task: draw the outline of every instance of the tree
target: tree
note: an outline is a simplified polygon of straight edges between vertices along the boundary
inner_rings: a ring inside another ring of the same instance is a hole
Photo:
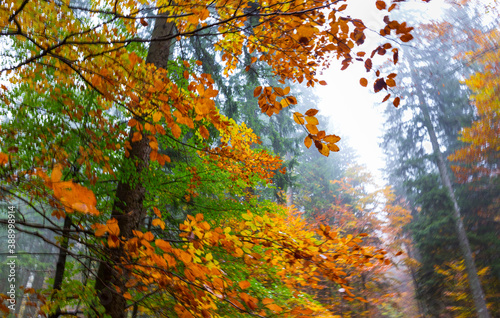
[[[68,289],[64,290],[65,255],[71,256],[96,276],[95,286],[85,286],[85,295],[99,290],[99,303],[111,317],[123,317],[128,303],[155,310],[161,305],[180,316],[215,314],[217,300],[238,311],[249,313],[282,311],[269,300],[261,302],[244,292],[249,283],[225,278],[224,271],[212,257],[217,249],[221,258],[240,258],[242,262],[282,260],[290,274],[297,270],[306,283],[311,264],[324,271],[330,279],[344,285],[342,274],[327,264],[335,264],[321,252],[337,250],[339,264],[344,254],[349,259],[346,263],[362,266],[371,258],[355,252],[327,229],[317,233],[327,241],[297,236],[291,241],[279,233],[292,231],[292,227],[280,232],[278,224],[301,224],[297,218],[284,222],[277,212],[277,220],[240,211],[241,217],[226,224],[220,220],[211,227],[194,208],[179,229],[171,228],[165,233],[150,230],[154,227],[164,229],[170,215],[157,201],[168,196],[177,178],[187,177],[182,195],[175,190],[175,197],[186,207],[194,203],[203,175],[211,169],[224,175],[233,191],[207,194],[225,201],[242,194],[241,188],[267,182],[280,165],[280,159],[254,147],[258,137],[244,125],[220,114],[213,101],[217,94],[211,74],[201,73],[202,61],[175,58],[175,50],[191,37],[210,36],[225,65],[223,74],[229,74],[244,62],[239,57],[244,48],[253,55],[247,68],[256,63],[268,64],[279,81],[305,81],[309,87],[319,83],[316,74],[327,65],[330,54],[342,60],[345,69],[356,58],[372,65],[362,52],[354,52],[355,46],[363,44],[365,27],[361,21],[342,15],[345,6],[334,1],[264,2],[229,1],[219,2],[179,1],[172,3],[99,2],[81,3],[15,0],[1,3],[0,37],[14,49],[3,60],[2,72],[11,83],[2,87],[2,109],[7,118],[16,117],[2,126],[2,188],[15,184],[9,195],[13,197],[29,197],[36,212],[54,225],[54,231],[84,246],[82,254],[51,241],[61,252],[60,283],[55,284],[55,296],[43,308],[56,317],[65,304]],[[254,93],[262,112],[270,116],[296,101],[287,87],[262,85],[255,88]],[[311,109],[294,117],[308,132],[306,144],[313,143],[323,155],[338,150],[336,137],[317,130],[316,110]],[[392,23],[386,29],[395,31],[404,42],[412,39],[406,24]],[[102,308],[90,296],[84,308],[93,315],[102,314]],[[396,6],[377,1],[378,10],[391,10]],[[386,43],[373,51],[382,54],[392,46]],[[305,303],[298,302],[296,311],[290,303],[292,313],[301,313]],[[66,227],[54,223],[53,218],[65,218]],[[42,204],[51,205],[53,216],[48,216]],[[375,87],[383,86],[386,80],[379,76]],[[175,169],[183,167],[188,173],[183,177]],[[187,159],[198,164],[183,165],[180,159]],[[291,288],[297,283],[291,278],[286,284]],[[183,146],[197,150],[179,152]],[[154,25],[152,35],[148,33],[148,24]],[[96,263],[89,266],[83,259]],[[267,205],[278,212],[276,205]]]
[[[467,124],[467,112],[471,118],[467,103],[468,99],[467,92],[459,83],[458,79],[446,80],[446,76],[450,77],[456,70],[453,57],[466,47],[471,47],[474,43],[466,41],[468,33],[474,26],[472,19],[465,10],[458,10],[460,18],[456,15],[441,24],[441,28],[425,27],[433,32],[426,40],[428,44],[442,52],[449,51],[449,55],[439,54],[439,56],[426,49],[414,50],[409,54],[405,54],[408,65],[410,75],[407,80],[408,102],[404,103],[405,108],[412,107],[414,119],[400,139],[411,138],[423,141],[426,134],[433,150],[433,160],[438,167],[439,174],[445,194],[451,201],[448,207],[433,203],[434,207],[428,202],[425,206],[436,211],[443,211],[450,210],[454,215],[453,220],[456,224],[456,230],[460,247],[468,269],[468,276],[479,317],[483,315],[488,316],[486,302],[478,277],[462,218],[457,197],[464,192],[452,189],[452,182],[443,154],[452,152],[458,147],[453,137],[459,129]],[[423,176],[430,167],[418,159],[426,155],[425,149],[421,149],[420,153],[416,153],[408,157],[409,150],[405,150],[406,171],[416,179],[424,181]],[[429,183],[424,190],[422,181],[412,182],[407,183],[416,203],[426,196],[431,199]],[[429,224],[418,229],[437,238],[438,234],[432,234],[428,232]],[[433,267],[428,266],[432,261],[427,257],[428,264],[421,267],[433,272]],[[444,222],[434,217],[431,221],[436,225]],[[455,116],[442,116],[451,110]],[[421,240],[415,245],[422,247],[422,236],[418,236]],[[422,221],[430,223],[431,220],[421,216]],[[431,316],[439,311],[435,309],[430,311]],[[432,191],[437,195],[438,186]],[[436,283],[432,289],[437,290]],[[457,35],[450,37],[450,33]],[[414,231],[414,237],[418,235]],[[426,279],[430,283],[432,279]],[[441,217],[445,216],[440,212]]]
[[[500,112],[498,100],[498,84],[500,71],[498,62],[500,58],[500,49],[498,46],[498,40],[500,36],[497,28],[492,28],[489,32],[483,33],[476,33],[475,41],[480,48],[468,54],[474,56],[478,56],[478,62],[482,65],[483,69],[469,78],[466,82],[473,94],[471,98],[477,111],[478,119],[474,121],[470,127],[464,127],[461,132],[459,139],[467,145],[449,156],[450,160],[462,164],[451,167],[458,179],[462,182],[472,181],[472,180],[483,177],[494,177],[498,175],[499,150],[498,137],[500,133],[500,127],[499,120]]]

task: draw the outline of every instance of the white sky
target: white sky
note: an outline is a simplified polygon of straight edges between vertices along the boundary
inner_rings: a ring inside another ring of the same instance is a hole
[[[319,86],[316,91],[321,100],[319,107],[322,114],[330,116],[332,124],[327,132],[336,134],[348,140],[349,145],[356,150],[359,155],[358,163],[366,166],[379,185],[383,185],[383,176],[381,170],[385,164],[382,150],[379,146],[383,132],[384,117],[383,112],[386,106],[379,104],[387,93],[382,91],[374,95],[372,85],[374,75],[367,73],[362,63],[356,63],[344,71],[340,71],[340,66],[333,65],[330,69],[324,72],[322,78],[327,82],[328,86]],[[382,20],[384,14],[377,10],[375,6],[375,0],[348,0],[348,10],[352,17],[360,18],[366,23],[367,27],[379,31],[384,24]],[[433,0],[430,5],[419,1],[406,5],[413,12],[428,17],[435,17],[439,16],[442,0]],[[373,32],[367,32],[367,39],[364,46],[372,49],[376,47],[378,42],[383,40]],[[360,77],[366,77],[372,82],[366,89],[359,84]],[[384,57],[374,58],[374,69],[376,64],[384,61]],[[335,158],[335,154],[331,155]]]

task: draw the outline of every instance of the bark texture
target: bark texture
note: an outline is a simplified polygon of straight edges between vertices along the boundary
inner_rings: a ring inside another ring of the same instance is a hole
[[[146,214],[143,202],[145,198],[146,191],[140,176],[149,168],[151,150],[147,136],[136,142],[131,142],[134,130],[130,130],[129,141],[132,147],[128,160],[132,160],[136,170],[132,179],[118,184],[111,217],[117,219],[121,237],[127,239],[133,237],[133,230],[138,229]],[[99,294],[100,302],[105,308],[107,314],[114,318],[126,318],[126,299],[121,295],[125,292],[126,272],[119,265],[126,256],[123,250],[119,247],[109,251],[109,259],[100,263],[95,287]],[[155,64],[157,68],[167,68],[172,35],[174,28],[173,23],[168,23],[164,17],[156,19],[146,62]],[[143,122],[143,118],[135,117],[139,122]],[[116,287],[122,292],[117,292]]]

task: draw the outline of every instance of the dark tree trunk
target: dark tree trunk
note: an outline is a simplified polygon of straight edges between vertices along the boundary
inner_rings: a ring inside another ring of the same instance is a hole
[[[53,288],[52,296],[53,298],[54,293],[61,290],[61,288],[63,281],[66,263],[67,255],[67,250],[69,246],[69,232],[71,224],[71,219],[67,214],[64,220],[63,231],[63,237],[59,251],[58,260],[56,266]],[[57,318],[61,313],[59,306],[54,313],[47,316],[50,318]]]
[[[146,214],[143,204],[146,192],[140,176],[147,170],[149,166],[151,149],[149,145],[149,139],[145,135],[140,141],[132,142],[132,137],[135,130],[131,129],[129,136],[129,141],[131,145],[130,155],[128,159],[134,162],[135,167],[134,179],[127,182],[119,182],[116,192],[116,196],[111,217],[117,219],[120,232],[120,237],[131,238],[134,230],[138,229]],[[123,250],[119,247],[109,251],[109,260],[101,262],[98,270],[95,289],[98,291],[101,304],[105,307],[107,314],[114,318],[126,318],[126,300],[122,295],[125,291],[126,274],[119,266],[121,259],[126,256]],[[155,22],[152,39],[157,41],[151,41],[146,63],[152,63],[159,68],[167,68],[171,42],[169,38],[173,33],[174,25],[166,22],[165,18],[158,18]],[[142,123],[142,118],[136,117],[135,119]],[[117,292],[115,287],[119,288],[120,292]]]

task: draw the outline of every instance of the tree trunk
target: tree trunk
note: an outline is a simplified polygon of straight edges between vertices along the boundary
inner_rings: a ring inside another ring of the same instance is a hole
[[[129,159],[134,162],[135,170],[134,177],[126,182],[118,182],[115,201],[112,209],[111,218],[117,219],[121,237],[128,239],[134,235],[132,231],[138,228],[146,214],[143,203],[146,192],[141,179],[142,173],[147,171],[149,166],[151,149],[149,145],[149,139],[145,135],[140,141],[132,142],[132,137],[135,130],[131,129],[129,136],[129,140],[131,147]],[[95,287],[99,294],[100,302],[105,308],[107,314],[114,318],[126,318],[126,299],[122,296],[125,291],[126,274],[119,267],[121,260],[126,256],[122,247],[110,249],[109,253],[110,257],[108,261],[102,261],[99,267]],[[155,23],[146,63],[152,63],[159,68],[167,68],[171,41],[169,37],[173,32],[174,27],[173,23],[167,23],[166,18],[157,18]],[[136,117],[135,119],[142,123],[142,118]],[[117,292],[115,287],[119,288],[120,292]]]
[[[453,217],[455,221],[455,227],[459,242],[459,246],[464,260],[468,276],[469,286],[471,290],[477,312],[478,318],[491,318],[486,305],[486,299],[480,282],[472,253],[466,233],[462,220],[459,206],[455,197],[451,182],[448,173],[447,167],[439,147],[439,143],[437,137],[434,127],[432,123],[428,107],[422,94],[422,89],[419,80],[412,74],[413,82],[416,84],[419,107],[424,116],[424,124],[427,130],[432,146],[434,154],[436,158],[441,180],[453,205]]]
[[[61,290],[62,285],[64,276],[65,269],[67,256],[67,250],[69,246],[69,232],[71,224],[71,218],[66,214],[64,221],[61,247],[59,250],[58,260],[56,266],[55,276],[54,279],[53,290],[51,298],[53,297],[56,292]],[[58,307],[54,313],[47,316],[50,318],[55,318],[59,317],[61,313],[61,309]]]

